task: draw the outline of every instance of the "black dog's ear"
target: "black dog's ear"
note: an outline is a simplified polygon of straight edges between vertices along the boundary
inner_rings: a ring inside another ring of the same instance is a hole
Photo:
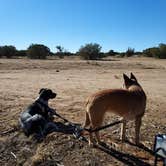
[[[123,73],[123,77],[125,81],[129,81],[130,80],[128,76],[127,75]]]
[[[130,79],[135,80],[137,83],[137,80],[133,73],[131,71]]]
[[[41,90],[40,88],[39,94],[41,94],[45,89],[46,88],[42,88]]]

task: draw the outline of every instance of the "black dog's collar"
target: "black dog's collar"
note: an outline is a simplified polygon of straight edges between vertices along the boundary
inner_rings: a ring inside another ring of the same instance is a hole
[[[47,102],[44,101],[40,99],[38,99],[34,102],[39,105],[39,106],[42,110],[45,109],[49,109],[49,107],[47,103]]]
[[[39,98],[35,101],[35,104],[39,105],[38,106],[42,111],[43,112],[44,112],[47,113],[45,112],[49,113],[49,112],[53,114],[55,114],[56,111],[48,106],[47,102],[44,101]]]
[[[43,100],[42,98],[38,97],[36,100],[36,102],[40,103],[40,104],[48,106],[48,101]]]

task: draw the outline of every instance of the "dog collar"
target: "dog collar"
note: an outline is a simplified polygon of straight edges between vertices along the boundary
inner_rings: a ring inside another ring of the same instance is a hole
[[[37,98],[36,101],[37,102],[46,106],[48,106],[48,101],[44,101],[43,99],[39,98]]]

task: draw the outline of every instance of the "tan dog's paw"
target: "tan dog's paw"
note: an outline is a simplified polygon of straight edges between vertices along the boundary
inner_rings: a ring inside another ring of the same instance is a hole
[[[89,146],[90,148],[94,148],[95,147],[95,143],[90,141],[89,142]]]

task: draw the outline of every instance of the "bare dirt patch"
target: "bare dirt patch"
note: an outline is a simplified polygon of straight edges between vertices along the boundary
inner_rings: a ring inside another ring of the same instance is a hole
[[[101,132],[103,139],[110,147],[106,149],[94,148],[89,148],[87,143],[75,139],[70,135],[65,135],[61,133],[51,133],[42,143],[38,144],[34,143],[33,139],[25,137],[20,130],[7,135],[0,137],[0,165],[75,165],[153,165],[154,158],[151,152],[153,146],[154,136],[159,133],[165,133],[166,129],[166,116],[165,112],[166,108],[166,61],[147,58],[128,58],[124,59],[118,58],[110,61],[83,61],[75,59],[54,60],[50,60],[6,59],[0,59],[0,131],[3,132],[17,126],[20,112],[29,104],[34,101],[37,96],[39,89],[45,87],[50,88],[58,94],[57,98],[51,101],[50,105],[58,110],[59,113],[69,120],[75,122],[83,124],[84,120],[85,106],[85,101],[88,96],[100,89],[119,88],[123,86],[122,73],[128,73],[133,72],[137,76],[140,83],[143,87],[147,95],[148,100],[146,113],[143,119],[143,123],[141,129],[141,140],[144,146],[140,147],[136,147],[131,143],[119,143],[119,125],[112,127]],[[133,142],[134,134],[134,122],[129,122],[127,134],[130,142]],[[108,123],[118,118],[114,115],[110,114],[106,116],[104,123]],[[110,145],[113,141],[116,147]]]

